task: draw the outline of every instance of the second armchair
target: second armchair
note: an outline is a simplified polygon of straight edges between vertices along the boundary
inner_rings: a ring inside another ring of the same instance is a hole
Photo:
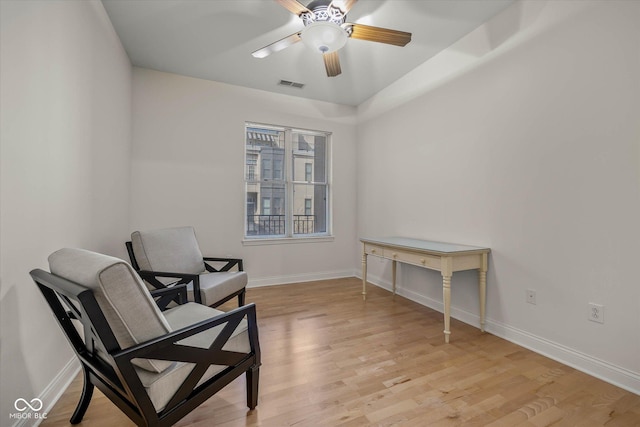
[[[244,305],[247,274],[243,270],[243,259],[212,257],[203,257],[193,227],[178,227],[148,231],[136,231],[131,234],[131,241],[126,244],[132,264],[144,281],[154,288],[158,289],[177,284],[187,283],[189,300],[213,307],[218,306],[237,295],[239,306]]]

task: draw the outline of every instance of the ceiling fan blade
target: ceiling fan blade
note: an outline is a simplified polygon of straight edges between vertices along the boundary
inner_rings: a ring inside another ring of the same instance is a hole
[[[286,48],[300,41],[301,41],[300,33],[294,33],[289,36],[277,41],[262,48],[253,52],[252,55],[257,58],[263,58],[273,53],[277,52]]]
[[[292,13],[298,16],[305,12],[310,13],[309,9],[297,1],[295,0],[274,0]]]
[[[342,13],[346,15],[356,2],[358,0],[333,0],[330,5],[330,7],[334,7],[339,8],[342,12]]]
[[[411,33],[383,28],[370,26],[361,24],[353,24],[349,23],[342,26],[351,26],[352,29],[351,38],[383,43],[399,46],[404,46],[411,41]]]
[[[333,77],[341,74],[341,70],[339,58],[338,51],[336,51],[329,53],[324,53],[323,58],[328,78],[329,77]]]

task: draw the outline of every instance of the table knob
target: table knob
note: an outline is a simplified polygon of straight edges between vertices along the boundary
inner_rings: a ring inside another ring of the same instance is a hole
[[[426,260],[423,258],[421,258],[420,261],[423,265],[424,264],[426,263]]]
[[[372,254],[376,253],[376,251],[377,250],[373,249],[371,251]]]
[[[397,253],[392,253],[392,257],[395,258],[397,257]]]

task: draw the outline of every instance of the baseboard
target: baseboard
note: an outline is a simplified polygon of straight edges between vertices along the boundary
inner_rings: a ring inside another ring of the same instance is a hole
[[[640,374],[580,352],[560,344],[486,317],[485,322],[485,331],[511,342],[597,378],[631,392],[640,395]],[[415,302],[440,312],[444,311],[443,303],[424,296],[409,290],[397,288],[397,294]],[[480,322],[479,315],[451,306],[451,317],[478,328]],[[367,274],[367,282],[392,292],[392,284],[382,278]]]
[[[43,407],[37,413],[38,419],[34,412],[30,418],[21,418],[14,423],[12,427],[33,427],[37,426],[43,421],[43,417],[51,410],[81,369],[80,364],[75,356],[67,362],[67,363],[46,388],[42,392],[38,398],[43,402]]]
[[[549,340],[487,318],[485,328],[488,332],[554,360],[631,392],[640,395],[640,374],[615,365]]]
[[[338,271],[322,272],[297,274],[282,276],[275,276],[257,279],[251,279],[250,277],[247,288],[261,287],[295,283],[342,278],[349,277],[353,277],[354,275],[352,270],[336,270]]]

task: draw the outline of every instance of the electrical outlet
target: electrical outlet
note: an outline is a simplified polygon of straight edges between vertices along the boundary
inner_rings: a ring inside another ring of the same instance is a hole
[[[527,303],[535,305],[536,303],[536,291],[531,289],[527,289],[526,292],[526,301]]]
[[[592,303],[588,303],[588,320],[595,322],[602,323],[604,323],[604,306],[599,304]]]

